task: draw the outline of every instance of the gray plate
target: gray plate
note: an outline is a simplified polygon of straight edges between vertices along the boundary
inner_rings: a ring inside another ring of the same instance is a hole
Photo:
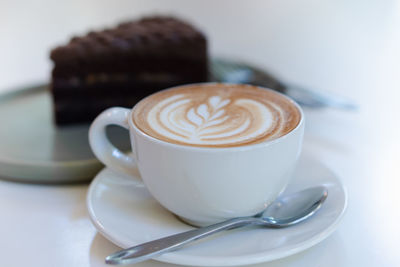
[[[53,124],[51,95],[45,86],[39,86],[24,89],[0,95],[0,178],[10,179],[15,181],[49,183],[56,183],[77,182],[90,180],[102,168],[102,164],[92,154],[88,141],[88,125],[71,126],[58,128]],[[115,127],[108,130],[109,136],[118,147],[124,150],[129,150],[129,140],[127,130]]]

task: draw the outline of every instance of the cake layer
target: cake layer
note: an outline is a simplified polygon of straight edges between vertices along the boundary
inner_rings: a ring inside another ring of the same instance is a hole
[[[169,17],[150,17],[141,20],[123,23],[112,29],[108,29],[97,32],[91,32],[84,36],[72,38],[67,45],[58,47],[53,50],[50,55],[51,59],[59,65],[81,64],[83,63],[94,66],[99,62],[104,62],[113,61],[119,57],[138,59],[146,59],[149,57],[164,57],[172,59],[183,58],[196,60],[203,59],[207,49],[206,40],[202,33],[188,24],[180,20]]]
[[[190,83],[204,82],[208,80],[208,63],[206,38],[202,33],[187,23],[172,17],[149,17],[140,20],[123,23],[112,29],[108,29],[96,32],[91,32],[84,36],[72,38],[66,45],[57,47],[52,51],[50,56],[54,63],[52,74],[51,90],[54,104],[55,120],[58,125],[73,123],[90,122],[102,111],[108,107],[117,106],[132,107],[141,99],[159,90],[178,85]]]
[[[142,75],[142,73],[149,73],[153,74],[162,73],[170,73],[176,75],[192,77],[201,77],[203,80],[207,78],[208,66],[207,57],[204,57],[205,53],[203,55],[203,59],[194,60],[173,58],[163,57],[157,58],[153,56],[152,57],[136,59],[127,57],[121,58],[115,58],[111,59],[107,62],[103,59],[96,61],[87,64],[84,62],[76,62],[71,60],[70,64],[56,64],[53,69],[52,73],[53,77],[66,77],[66,78],[79,76],[82,77],[87,75],[104,73],[111,74],[126,74],[133,77]]]
[[[163,89],[181,84],[199,82],[203,80],[186,80],[172,81],[168,83],[164,81],[158,83],[153,80],[153,82],[146,81],[138,82],[134,80],[125,80],[121,82],[110,81],[94,82],[87,83],[76,78],[71,80],[57,79],[53,80],[53,99],[56,124],[62,124],[92,121],[100,112],[110,107],[119,106],[130,108],[143,98],[153,93]],[[82,118],[79,117],[81,113]]]

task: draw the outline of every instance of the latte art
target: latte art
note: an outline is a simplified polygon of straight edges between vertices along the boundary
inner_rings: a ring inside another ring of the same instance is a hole
[[[255,87],[243,85],[203,84],[202,85],[186,86],[159,92],[141,101],[134,109],[134,123],[144,132],[156,138],[174,143],[196,146],[225,147],[256,143],[282,136],[296,126],[299,120],[299,113],[296,107],[283,97],[273,92]]]
[[[272,129],[276,124],[270,110],[264,105],[256,101],[248,99],[238,99],[234,101],[230,99],[222,99],[218,96],[212,96],[204,103],[195,104],[195,100],[186,95],[177,95],[168,98],[153,107],[150,111],[147,119],[150,127],[155,131],[168,138],[187,143],[201,145],[205,145],[209,144],[216,145],[242,142],[248,139],[252,139],[264,134]]]

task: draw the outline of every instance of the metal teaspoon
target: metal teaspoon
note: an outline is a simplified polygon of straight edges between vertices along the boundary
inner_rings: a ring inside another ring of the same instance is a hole
[[[236,228],[247,226],[254,225],[272,228],[281,228],[291,226],[301,222],[309,218],[317,211],[328,196],[328,189],[322,186],[319,186],[310,188],[285,196],[279,198],[270,205],[265,211],[258,215],[251,217],[243,217],[235,218],[219,223],[162,238],[119,251],[107,256],[105,262],[108,264],[130,264],[139,262],[153,258],[160,255],[177,249],[191,242],[221,231]]]

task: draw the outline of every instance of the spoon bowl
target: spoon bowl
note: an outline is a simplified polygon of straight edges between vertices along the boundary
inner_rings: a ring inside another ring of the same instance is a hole
[[[290,226],[301,222],[312,216],[321,206],[328,196],[328,192],[326,188],[322,186],[310,188],[279,198],[270,205],[268,207],[264,212],[259,215],[259,219],[262,220],[262,225],[274,228],[281,228]]]
[[[267,207],[265,211],[255,216],[234,218],[223,222],[177,234],[165,237],[116,252],[106,257],[105,263],[114,265],[125,264],[130,264],[139,262],[153,258],[160,255],[177,249],[191,242],[211,235],[220,231],[247,226],[254,225],[272,228],[281,228],[291,226],[299,223],[309,218],[316,213],[328,196],[328,192],[326,188],[322,186],[319,186],[310,188],[285,196],[279,198]]]

